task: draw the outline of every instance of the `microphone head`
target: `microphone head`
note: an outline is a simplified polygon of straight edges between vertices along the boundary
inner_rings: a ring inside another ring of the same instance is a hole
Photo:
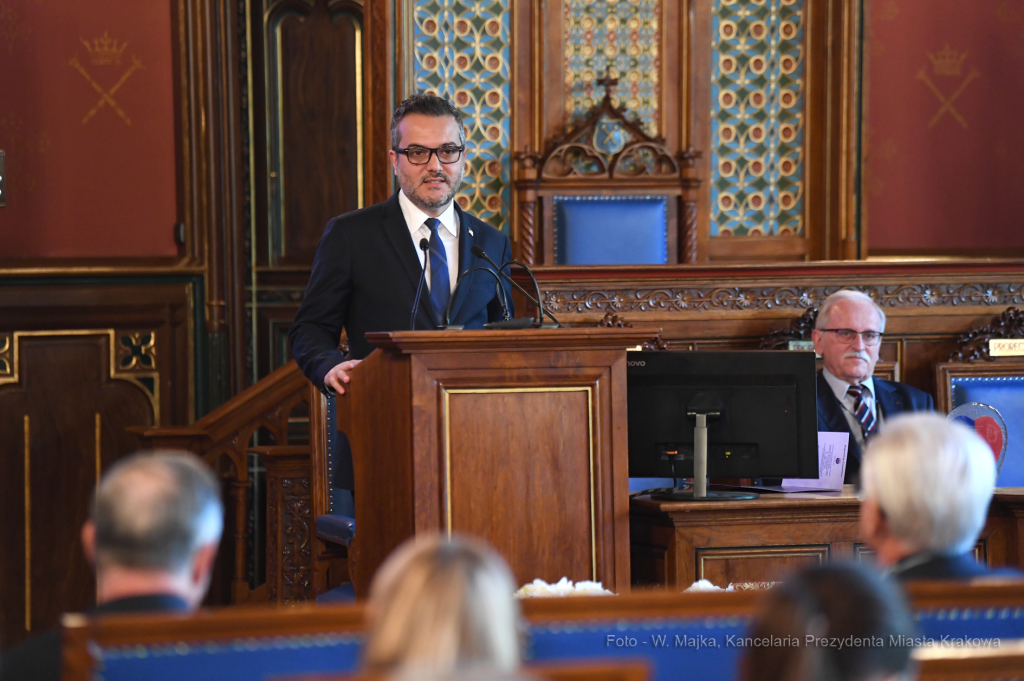
[[[421,238],[420,242],[419,243],[419,248],[424,251],[430,250],[429,249],[429,241],[425,238]]]
[[[471,246],[471,252],[475,257],[482,258],[486,258],[486,254],[484,250],[478,245],[475,244]]]

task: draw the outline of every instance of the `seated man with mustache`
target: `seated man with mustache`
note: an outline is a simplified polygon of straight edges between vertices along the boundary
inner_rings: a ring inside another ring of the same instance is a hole
[[[812,337],[815,350],[824,359],[824,367],[817,377],[817,418],[819,431],[849,432],[851,436],[845,478],[846,483],[856,482],[859,477],[863,450],[872,436],[884,427],[884,420],[902,412],[929,411],[935,409],[932,396],[909,385],[872,378],[886,322],[885,313],[871,298],[861,292],[844,289],[830,295],[820,307]]]

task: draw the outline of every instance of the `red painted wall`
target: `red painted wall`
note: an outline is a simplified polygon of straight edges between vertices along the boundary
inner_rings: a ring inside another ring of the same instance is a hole
[[[4,4],[3,28],[0,32],[0,149],[7,151],[8,207],[0,209],[0,258],[129,257],[177,255],[172,226],[177,222],[175,110],[171,2],[152,0],[16,0]],[[111,41],[105,47],[96,43],[105,36]]]
[[[866,5],[863,212],[866,221],[869,252],[1024,248],[1024,19],[1024,0],[868,0]]]

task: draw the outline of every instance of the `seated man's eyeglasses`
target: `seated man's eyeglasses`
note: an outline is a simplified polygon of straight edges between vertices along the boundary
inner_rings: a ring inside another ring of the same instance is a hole
[[[393,151],[400,154],[405,154],[409,162],[415,165],[424,165],[428,163],[432,154],[436,154],[440,163],[445,164],[453,164],[459,161],[466,146],[445,145],[439,148],[434,149],[416,146],[412,146],[407,148],[394,148]]]
[[[819,329],[819,331],[835,333],[837,338],[841,343],[848,344],[853,343],[858,335],[862,338],[865,346],[873,346],[879,344],[883,333],[871,330],[860,332],[852,329],[844,328],[839,329]]]

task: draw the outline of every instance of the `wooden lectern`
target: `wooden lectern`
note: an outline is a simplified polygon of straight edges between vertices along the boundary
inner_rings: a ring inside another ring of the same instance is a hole
[[[630,584],[626,376],[626,350],[650,339],[657,329],[564,329],[505,331],[416,331],[366,334],[378,348],[355,369],[345,394],[337,400],[337,428],[348,435],[354,459],[356,531],[348,562],[357,597],[366,597],[372,576],[391,551],[407,538],[421,532],[460,533],[484,538],[507,559],[520,586],[538,577],[553,582],[564,576],[574,580],[598,580],[614,592],[627,592]],[[314,485],[314,495],[326,495],[326,485]],[[327,470],[323,461],[314,460],[314,469]],[[326,508],[322,498],[313,507]]]

